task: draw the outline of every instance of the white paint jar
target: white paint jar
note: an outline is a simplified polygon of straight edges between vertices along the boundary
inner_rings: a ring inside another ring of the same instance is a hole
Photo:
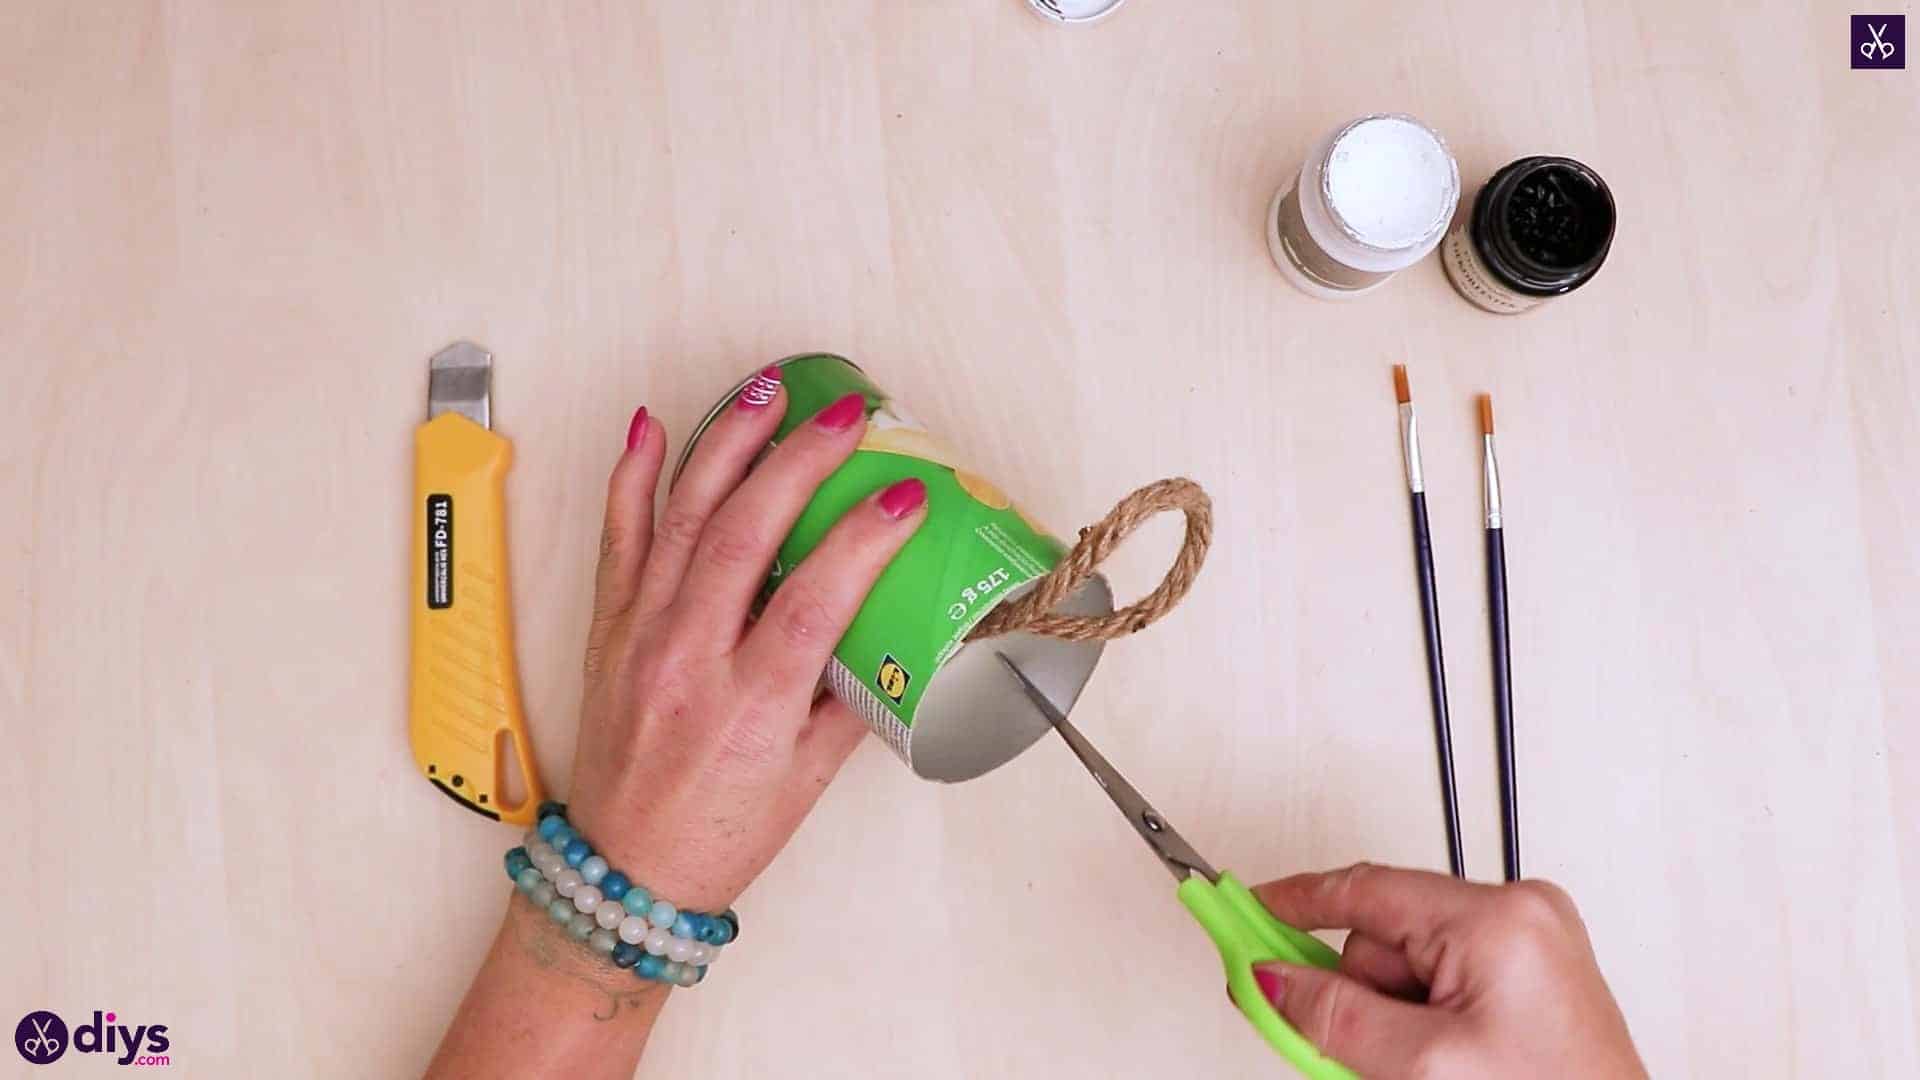
[[[1276,192],[1268,207],[1266,222],[1270,254],[1285,279],[1310,296],[1342,300],[1369,292],[1429,254],[1442,239],[1457,207],[1460,191],[1458,167],[1442,136],[1415,118],[1400,114],[1378,114],[1359,118],[1333,131],[1314,146],[1296,179]]]

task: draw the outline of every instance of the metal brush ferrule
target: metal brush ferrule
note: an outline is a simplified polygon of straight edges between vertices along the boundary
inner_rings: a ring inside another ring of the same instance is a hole
[[[1418,494],[1424,492],[1424,479],[1419,447],[1417,421],[1413,405],[1409,402],[1398,405],[1402,446],[1408,485],[1411,493]]]
[[[1489,529],[1503,528],[1502,503],[1494,437],[1491,433],[1483,435],[1483,468],[1485,519],[1485,527]]]

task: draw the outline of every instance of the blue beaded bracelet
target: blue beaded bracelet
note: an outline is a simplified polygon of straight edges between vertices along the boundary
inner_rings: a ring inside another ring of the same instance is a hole
[[[573,936],[620,968],[632,969],[639,979],[686,987],[700,983],[723,946],[738,938],[738,918],[731,910],[716,915],[680,910],[610,866],[566,820],[564,804],[548,802],[539,807],[538,824],[505,857],[505,869],[517,888]]]

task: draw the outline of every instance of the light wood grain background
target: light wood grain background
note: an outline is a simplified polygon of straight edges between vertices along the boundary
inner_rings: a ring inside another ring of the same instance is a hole
[[[1846,4],[1697,0],[1301,4],[1136,0],[1097,28],[1050,28],[1014,0],[556,4],[9,0],[0,9],[0,782],[13,827],[0,1021],[36,1008],[167,1023],[185,1075],[409,1075],[423,1066],[509,896],[497,861],[512,834],[455,808],[412,775],[404,737],[410,429],[423,418],[426,356],[461,335],[496,351],[495,427],[517,442],[510,525],[523,683],[545,774],[567,775],[603,476],[641,402],[679,438],[740,372],[799,349],[844,351],[1067,531],[1147,479],[1187,473],[1216,495],[1220,537],[1197,591],[1166,624],[1112,648],[1077,717],[1214,861],[1253,879],[1356,860],[1444,864],[1387,365],[1409,361],[1424,421],[1471,871],[1498,875],[1472,394],[1494,393],[1503,435],[1527,865],[1574,892],[1646,1057],[1659,1075],[1914,1075],[1920,1071],[1920,274],[1920,71],[1848,71]],[[1283,1070],[1222,1002],[1215,960],[1158,869],[1057,744],[960,788],[920,783],[871,742],[742,907],[750,931],[718,980],[668,1009],[642,1076],[1266,1076]],[[1469,186],[1522,153],[1573,153],[1612,181],[1623,221],[1609,266],[1586,291],[1531,316],[1502,320],[1466,306],[1431,259],[1364,302],[1330,306],[1290,292],[1267,260],[1259,214],[1315,137],[1353,114],[1412,110],[1449,136]],[[1146,588],[1174,545],[1168,521],[1115,561],[1122,593]]]

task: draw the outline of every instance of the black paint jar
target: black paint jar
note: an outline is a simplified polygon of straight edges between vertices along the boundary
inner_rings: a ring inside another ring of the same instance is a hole
[[[1456,291],[1478,307],[1498,314],[1518,314],[1582,286],[1596,274],[1608,255],[1615,226],[1615,204],[1605,181],[1588,166],[1567,157],[1535,156],[1518,160],[1497,171],[1480,190],[1470,210],[1452,229],[1441,249],[1443,265]]]

